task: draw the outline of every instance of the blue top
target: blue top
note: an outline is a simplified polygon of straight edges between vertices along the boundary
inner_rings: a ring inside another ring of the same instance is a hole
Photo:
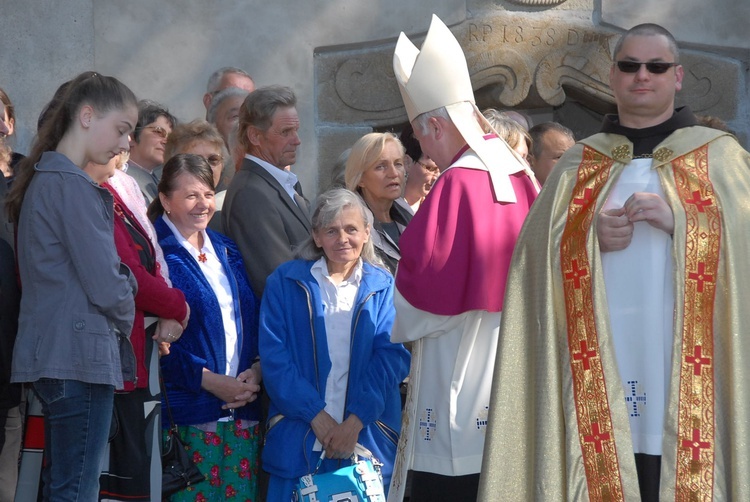
[[[188,325],[179,340],[171,345],[170,354],[160,358],[162,374],[173,418],[177,425],[194,425],[212,422],[229,415],[231,411],[220,409],[224,402],[201,387],[203,367],[217,374],[224,374],[226,366],[226,343],[221,312],[217,297],[201,270],[199,264],[180,243],[162,218],[158,218],[154,224],[160,244],[164,254],[173,286],[182,290],[190,307],[190,317]],[[207,228],[206,232],[228,277],[233,298],[239,344],[239,372],[249,368],[258,354],[258,317],[257,301],[248,282],[242,258],[235,244],[226,237]],[[235,410],[235,417],[254,420],[260,420],[258,399],[249,404]],[[164,427],[169,427],[169,419],[163,405],[162,422]]]
[[[272,474],[286,478],[293,478],[309,473],[314,468],[321,453],[311,451],[316,439],[309,422],[325,407],[326,380],[331,367],[327,343],[323,305],[319,285],[310,271],[315,261],[296,260],[281,265],[267,280],[261,307],[259,341],[265,386],[270,397],[269,428],[263,453],[263,467]],[[401,421],[399,384],[408,375],[410,355],[402,345],[390,343],[390,333],[395,313],[393,302],[393,277],[385,270],[365,263],[352,318],[351,356],[345,415],[355,414],[364,425],[358,440],[382,462],[384,478],[389,478],[392,471]]]

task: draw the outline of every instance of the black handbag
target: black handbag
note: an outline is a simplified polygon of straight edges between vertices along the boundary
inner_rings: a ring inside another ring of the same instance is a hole
[[[188,487],[205,481],[205,478],[187,453],[183,442],[179,435],[178,430],[173,420],[166,391],[162,383],[162,393],[169,419],[170,425],[161,457],[162,461],[162,496],[167,497]]]

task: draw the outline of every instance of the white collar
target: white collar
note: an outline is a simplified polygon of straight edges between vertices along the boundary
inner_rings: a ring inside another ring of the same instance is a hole
[[[290,171],[276,167],[264,160],[246,153],[245,158],[253,161],[265,169],[272,176],[289,192],[289,187],[293,190],[298,181],[297,175]],[[289,195],[293,197],[293,193]]]
[[[326,257],[324,256],[315,262],[311,268],[311,272],[313,276],[317,276],[325,278],[332,283],[329,272]],[[352,284],[358,286],[361,281],[363,270],[363,261],[359,257],[352,273],[349,278],[341,282],[339,286],[348,284]]]
[[[170,229],[180,245],[186,249],[193,257],[197,259],[199,254],[204,253],[211,254],[217,257],[217,254],[208,235],[205,230],[201,231],[203,238],[203,247],[201,250],[197,250],[181,233],[170,219],[165,212],[162,216],[163,220]]]

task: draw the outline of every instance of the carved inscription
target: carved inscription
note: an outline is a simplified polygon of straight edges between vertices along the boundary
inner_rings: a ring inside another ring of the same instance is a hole
[[[504,25],[494,27],[488,24],[469,24],[469,37],[471,42],[487,42],[497,40],[502,43],[507,44],[527,44],[532,47],[543,46],[551,46],[555,44],[557,36],[556,28],[548,27],[520,26]]]
[[[567,0],[509,0],[511,3],[520,5],[531,6],[544,6],[546,7],[558,5],[563,3]]]
[[[544,26],[498,25],[494,27],[489,24],[481,24],[469,23],[469,42],[476,43],[498,42],[504,44],[511,44],[526,45],[532,47],[548,47],[560,45],[571,46],[575,45],[597,43],[606,45],[611,37],[609,33],[599,33],[570,28],[566,29]]]

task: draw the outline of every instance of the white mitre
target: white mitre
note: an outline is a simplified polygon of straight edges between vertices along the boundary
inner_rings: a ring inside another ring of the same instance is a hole
[[[451,119],[469,146],[483,162],[490,174],[496,201],[514,204],[517,200],[509,175],[522,171],[531,172],[504,141],[487,143],[484,139],[485,134],[477,120],[486,120],[477,110],[466,60],[460,45],[450,30],[434,13],[421,52],[402,31],[396,45],[393,62],[394,71],[409,120],[413,121],[419,115],[445,106]],[[474,105],[472,110],[462,105],[465,101]]]

